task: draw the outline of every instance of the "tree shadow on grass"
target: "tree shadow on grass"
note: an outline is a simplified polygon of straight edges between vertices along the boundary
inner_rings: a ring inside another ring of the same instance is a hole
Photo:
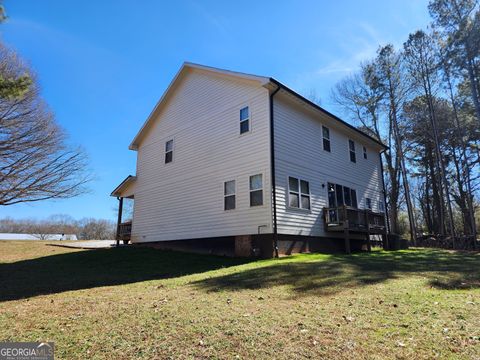
[[[195,282],[195,286],[208,291],[252,289],[260,289],[278,285],[291,287],[295,296],[310,295],[318,296],[332,294],[347,289],[352,289],[405,276],[418,275],[426,277],[428,285],[440,289],[463,289],[480,288],[480,254],[456,252],[450,252],[439,250],[408,250],[410,251],[386,252],[380,251],[350,255],[332,255],[327,258],[314,254],[301,255],[301,261],[295,261],[295,258],[283,258],[271,265],[202,280]]]
[[[10,263],[0,263],[0,301],[15,300],[39,295],[104,286],[125,284],[149,280],[169,278],[208,271],[241,264],[248,262],[248,260],[206,255],[200,255],[169,251],[164,251],[147,248],[126,247],[113,249],[99,249],[53,255]]]

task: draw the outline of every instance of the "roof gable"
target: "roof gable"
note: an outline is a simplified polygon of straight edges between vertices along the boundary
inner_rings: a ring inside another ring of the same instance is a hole
[[[132,141],[129,147],[132,150],[137,150],[139,144],[142,139],[144,134],[154,121],[154,120],[165,104],[167,100],[175,91],[178,85],[184,77],[188,75],[189,71],[194,70],[200,70],[206,72],[239,80],[256,81],[263,86],[269,83],[270,78],[266,77],[237,72],[215,68],[188,62],[185,62],[175,76],[149,115],[137,134]]]

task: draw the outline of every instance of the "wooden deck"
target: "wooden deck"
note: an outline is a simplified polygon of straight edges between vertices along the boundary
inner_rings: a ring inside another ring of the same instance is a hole
[[[124,222],[119,224],[117,230],[117,245],[120,240],[124,241],[124,243],[128,243],[131,237],[131,234],[132,222],[130,221],[126,222]]]
[[[343,232],[345,239],[345,248],[347,253],[350,253],[350,234],[365,234],[369,251],[371,250],[370,235],[377,234],[386,235],[387,228],[385,214],[383,213],[379,213],[366,209],[361,209],[345,206],[339,206],[341,207],[329,208],[324,208],[324,220],[325,230],[328,232]]]

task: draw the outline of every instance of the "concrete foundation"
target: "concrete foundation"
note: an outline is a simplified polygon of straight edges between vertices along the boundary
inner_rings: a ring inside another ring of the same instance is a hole
[[[275,256],[274,238],[273,234],[260,234],[258,235],[244,235],[232,237],[225,237],[183,240],[142,243],[133,244],[136,246],[149,246],[160,249],[165,249],[197,253],[218,255],[236,257],[247,257],[270,258]],[[298,253],[314,252],[325,253],[345,253],[345,242],[343,238],[322,237],[291,235],[287,235],[279,234],[277,243],[279,256],[283,256]],[[350,244],[351,251],[366,251],[368,246],[365,239],[351,239]]]

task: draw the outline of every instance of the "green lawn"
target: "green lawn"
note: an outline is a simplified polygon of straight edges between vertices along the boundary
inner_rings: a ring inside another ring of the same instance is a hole
[[[55,341],[57,359],[198,358],[244,359],[343,358],[347,359],[436,358],[480,359],[480,254],[423,249],[394,252],[377,251],[347,256],[339,255],[306,254],[270,260],[255,261],[179,253],[143,248],[124,248],[100,250],[77,250],[50,246],[40,242],[0,242],[0,340],[23,341]]]

